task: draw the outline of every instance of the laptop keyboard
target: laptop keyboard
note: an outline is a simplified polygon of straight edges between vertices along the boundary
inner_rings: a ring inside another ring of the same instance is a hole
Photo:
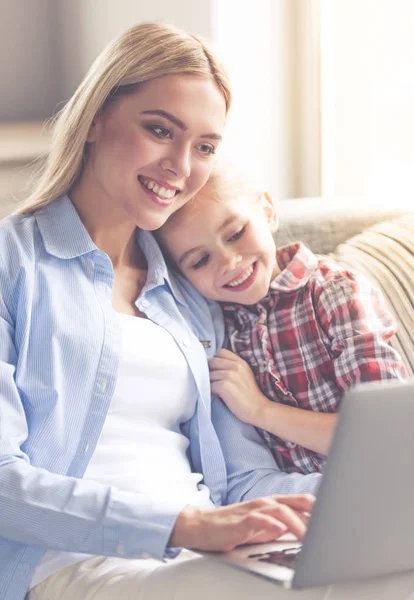
[[[277,550],[264,553],[252,554],[248,556],[251,559],[257,560],[262,562],[266,562],[270,564],[275,564],[286,567],[293,568],[296,560],[301,550],[301,547],[297,547],[293,548],[289,548],[282,550]]]

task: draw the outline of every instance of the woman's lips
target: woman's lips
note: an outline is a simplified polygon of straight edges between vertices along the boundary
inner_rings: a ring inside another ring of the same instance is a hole
[[[156,193],[152,190],[150,190],[141,180],[139,176],[137,179],[140,185],[143,190],[152,201],[157,204],[164,207],[169,207],[172,203],[175,198],[180,191],[177,189],[175,195],[169,198],[165,198],[161,197]]]

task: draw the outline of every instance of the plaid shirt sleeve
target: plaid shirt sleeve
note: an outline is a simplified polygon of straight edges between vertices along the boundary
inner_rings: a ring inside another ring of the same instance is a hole
[[[382,293],[376,288],[362,275],[347,271],[341,271],[334,274],[323,283],[317,302],[317,312],[322,326],[329,340],[329,346],[333,358],[337,384],[345,391],[357,383],[390,379],[405,379],[407,374],[399,354],[387,343],[396,330],[396,324],[385,303]]]

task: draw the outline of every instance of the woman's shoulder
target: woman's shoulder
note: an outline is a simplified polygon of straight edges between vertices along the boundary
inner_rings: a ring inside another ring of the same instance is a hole
[[[22,236],[27,236],[35,228],[35,217],[34,213],[21,213],[17,214],[12,214],[0,220],[0,236],[8,235],[17,239],[18,239]]]
[[[8,216],[0,221],[0,264],[8,264],[16,262],[18,260],[19,264],[34,255],[34,252],[37,228],[35,215],[26,213],[28,214],[17,214]]]

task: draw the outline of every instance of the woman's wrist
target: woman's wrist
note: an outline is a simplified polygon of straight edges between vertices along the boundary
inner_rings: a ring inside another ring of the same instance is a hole
[[[176,521],[168,543],[168,547],[183,548],[196,548],[200,536],[199,532],[202,520],[202,516],[205,510],[188,504],[179,514]]]

